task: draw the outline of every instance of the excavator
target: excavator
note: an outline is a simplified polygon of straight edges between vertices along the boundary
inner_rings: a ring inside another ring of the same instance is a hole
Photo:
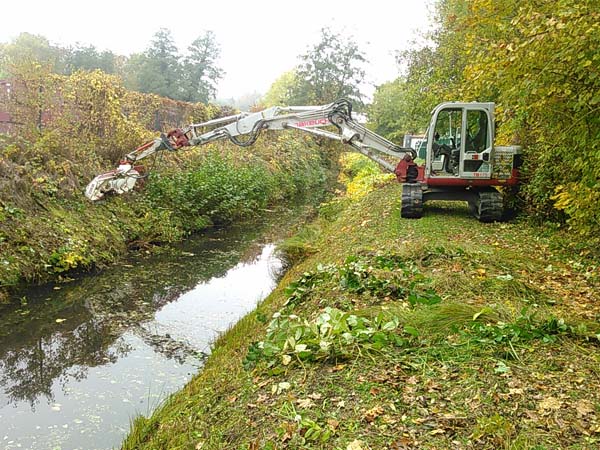
[[[139,147],[124,157],[117,168],[94,178],[86,188],[85,195],[92,201],[100,200],[108,193],[122,194],[132,190],[139,179],[144,177],[139,161],[160,151],[175,151],[191,146],[201,146],[215,141],[227,139],[237,146],[246,147],[253,145],[264,130],[295,130],[342,142],[376,162],[385,170],[395,174],[402,187],[401,216],[405,218],[420,218],[423,214],[423,204],[430,200],[467,201],[473,215],[483,223],[503,220],[503,196],[496,187],[513,186],[518,183],[521,160],[521,146],[494,146],[494,103],[469,103],[449,102],[440,104],[432,111],[430,124],[426,134],[427,143],[425,161],[417,160],[415,149],[399,146],[363,126],[353,115],[351,102],[345,98],[323,106],[305,106],[273,107],[254,113],[245,112],[175,129]]]

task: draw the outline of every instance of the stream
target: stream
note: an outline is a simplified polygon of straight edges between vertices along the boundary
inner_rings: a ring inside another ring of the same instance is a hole
[[[17,294],[10,306],[0,306],[0,449],[109,449],[118,447],[129,430],[130,420],[140,414],[148,416],[168,395],[179,389],[199,371],[215,337],[229,328],[267,296],[275,286],[283,265],[275,252],[275,243],[282,237],[279,233],[292,230],[301,220],[306,210],[269,213],[260,220],[214,231],[189,239],[172,251],[123,262],[97,274],[86,275],[70,282],[25,289]]]

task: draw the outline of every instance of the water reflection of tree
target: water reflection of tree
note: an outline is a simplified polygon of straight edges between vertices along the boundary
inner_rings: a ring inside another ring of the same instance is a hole
[[[27,306],[0,309],[0,386],[8,403],[26,401],[33,406],[44,396],[51,403],[57,382],[63,389],[69,380],[86,378],[89,368],[114,362],[130,350],[119,337],[126,331],[133,332],[158,353],[181,362],[193,349],[164,335],[155,335],[139,325],[153,318],[156,311],[202,282],[225,275],[227,271],[240,262],[250,262],[259,257],[261,246],[255,240],[265,228],[262,223],[251,228],[241,227],[237,231],[217,232],[210,238],[187,243],[185,256],[162,255],[145,261],[137,261],[133,267],[115,268],[93,277],[88,277],[55,291],[48,287],[25,293],[28,299]]]
[[[105,330],[106,324],[92,319],[76,324],[74,329],[64,328],[51,330],[47,328],[41,333],[34,332],[27,335],[23,332],[14,334],[11,345],[3,345],[0,351],[0,382],[9,403],[26,400],[33,406],[40,397],[46,397],[48,401],[52,401],[55,381],[64,386],[69,378],[82,379],[86,376],[89,368],[108,362],[114,362],[122,354],[126,352],[126,348],[116,346],[110,347],[115,337]]]

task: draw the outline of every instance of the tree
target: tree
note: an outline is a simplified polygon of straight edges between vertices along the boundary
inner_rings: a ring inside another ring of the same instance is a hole
[[[5,49],[6,45],[1,43],[0,44],[0,80],[5,79],[8,75],[7,69],[6,66],[6,54]]]
[[[84,46],[78,43],[75,47],[67,49],[65,53],[65,70],[66,74],[70,74],[78,70],[92,71],[98,69],[109,74],[114,74],[116,71],[116,55],[110,51],[99,52],[93,45]]]
[[[63,68],[62,57],[63,50],[58,47],[52,45],[45,37],[28,33],[21,33],[20,35],[4,46],[2,64],[4,70],[11,65],[18,65],[22,63],[36,62],[48,67],[51,70],[61,73]]]
[[[597,0],[558,0],[552,3],[535,0],[505,0],[501,2],[486,0],[437,0],[436,5],[436,29],[428,35],[429,45],[399,53],[399,59],[407,68],[400,79],[379,87],[371,113],[385,134],[410,123],[401,114],[407,108],[421,114],[443,100],[470,101],[492,101],[496,103],[496,143],[501,144],[521,144],[524,148],[522,175],[522,203],[530,214],[542,220],[563,220],[565,212],[573,229],[591,238],[594,243],[600,242],[600,116],[600,77],[597,72],[600,65],[600,13]]]
[[[181,68],[179,61],[178,50],[174,43],[170,30],[162,28],[155,34],[150,46],[141,58],[137,59],[138,65],[137,82],[138,88],[141,92],[148,93],[154,93],[168,98],[178,99],[181,93]]]
[[[284,73],[272,84],[267,92],[261,100],[262,105],[266,107],[293,105],[303,103],[301,98],[295,98],[294,96],[300,92],[299,83],[299,78],[296,69],[294,69]]]
[[[341,97],[346,97],[352,101],[358,106],[363,105],[362,97],[360,86],[364,81],[365,71],[362,67],[367,61],[363,53],[353,39],[333,32],[328,28],[321,28],[320,33],[320,41],[300,57],[302,63],[297,67],[296,71],[298,82],[294,89],[293,97],[305,104],[321,104],[331,102]]]
[[[183,63],[182,86],[181,100],[206,103],[215,97],[217,81],[223,77],[224,71],[215,64],[220,55],[220,46],[217,42],[213,31],[207,31],[198,37],[188,48],[188,54]]]

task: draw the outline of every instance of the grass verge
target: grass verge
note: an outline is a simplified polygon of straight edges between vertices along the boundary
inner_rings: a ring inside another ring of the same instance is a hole
[[[122,448],[175,449],[417,449],[591,449],[600,446],[599,333],[600,305],[598,299],[600,273],[595,263],[578,255],[573,244],[562,235],[520,222],[482,224],[469,217],[466,206],[455,203],[429,203],[421,220],[399,218],[400,185],[390,183],[353,202],[344,201],[323,206],[321,218],[292,243],[298,263],[284,277],[274,292],[255,310],[218,339],[203,371],[148,418],[138,417]]]

